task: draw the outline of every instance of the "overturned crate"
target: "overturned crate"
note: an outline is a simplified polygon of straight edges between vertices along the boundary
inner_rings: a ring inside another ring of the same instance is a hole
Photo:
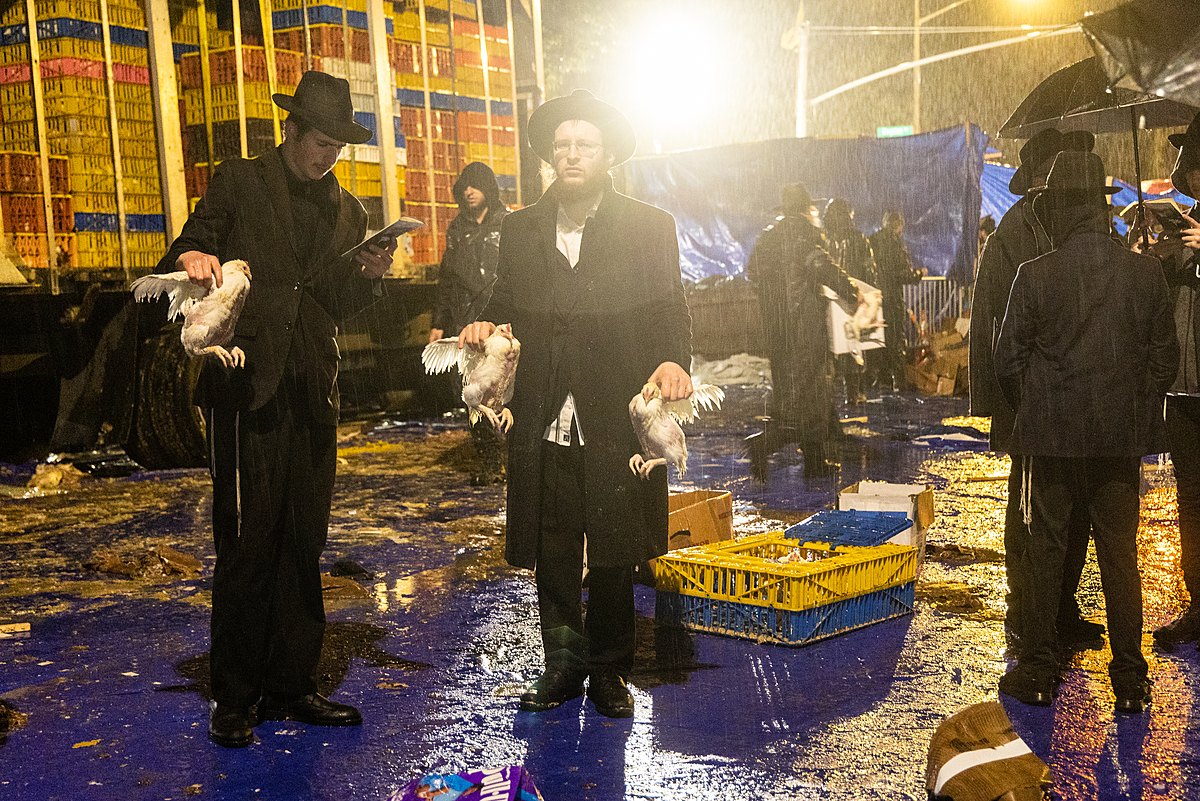
[[[912,525],[901,516],[884,513],[827,512],[787,530],[676,550],[656,559],[656,620],[695,630],[794,646],[802,645],[913,612],[917,555],[914,547],[895,544],[850,545],[819,541],[852,538],[863,542],[893,536],[896,530]],[[861,528],[866,524],[882,528],[863,536]],[[845,520],[858,521],[847,528]]]

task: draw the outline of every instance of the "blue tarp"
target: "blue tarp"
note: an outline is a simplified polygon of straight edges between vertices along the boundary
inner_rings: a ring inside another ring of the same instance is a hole
[[[915,261],[933,276],[946,276],[966,282],[973,280],[981,202],[981,181],[987,137],[974,124],[905,137],[844,139],[785,139],[719,147],[638,159],[629,164],[629,192],[635,197],[671,212],[678,226],[683,278],[696,282],[713,275],[739,276],[762,229],[774,218],[782,185],[801,182],[815,198],[845,197],[855,207],[857,227],[868,234],[879,228],[885,210],[899,207],[908,222],[903,237]]]

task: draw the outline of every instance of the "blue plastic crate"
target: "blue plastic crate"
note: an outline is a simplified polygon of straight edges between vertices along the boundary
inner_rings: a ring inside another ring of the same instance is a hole
[[[498,185],[500,189],[505,190],[515,191],[517,187],[517,176],[500,174],[496,174],[495,177]]]
[[[703,632],[792,646],[802,646],[875,623],[913,613],[915,609],[915,582],[909,582],[804,610],[793,611],[660,591],[656,593],[655,617],[657,622]]]
[[[912,523],[904,512],[881,512],[854,510],[822,511],[785,530],[784,536],[791,539],[798,539],[803,542],[822,542],[831,544],[861,547],[872,547],[888,542],[891,538],[911,527]]]

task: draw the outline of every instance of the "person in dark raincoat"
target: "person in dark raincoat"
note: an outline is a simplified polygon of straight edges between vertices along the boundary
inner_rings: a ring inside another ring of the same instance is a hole
[[[496,273],[502,220],[508,213],[500,199],[500,191],[492,169],[482,162],[473,162],[465,166],[453,188],[453,195],[459,207],[459,213],[446,229],[446,246],[438,272],[437,298],[432,317],[430,343],[447,335],[455,336],[468,324],[475,321],[489,300]],[[473,484],[484,485],[503,480],[503,466],[499,439],[493,427],[484,417],[471,427],[472,439],[481,461],[481,469],[473,478]],[[462,383],[457,376],[449,376],[457,388]]]
[[[1104,164],[1095,153],[1063,151],[1057,155],[1044,188],[1038,190],[1031,207],[1048,234],[1054,250],[1019,266],[994,354],[996,377],[1011,407],[1017,411],[1011,438],[1023,472],[1021,511],[1029,533],[1023,564],[1029,583],[1023,603],[1024,644],[1015,667],[1001,678],[999,691],[1030,705],[1051,705],[1060,678],[1055,628],[1070,519],[1075,508],[1085,507],[1091,520],[1105,601],[1112,654],[1109,671],[1117,713],[1139,713],[1150,700],[1147,662],[1141,652],[1142,597],[1137,548],[1141,457],[1166,449],[1163,400],[1178,371],[1179,351],[1166,283],[1157,260],[1128,251],[1111,238],[1111,214],[1105,194],[1118,191],[1106,185]]]
[[[213,487],[212,520],[216,552],[212,589],[210,739],[226,747],[248,746],[256,720],[293,719],[316,725],[358,725],[363,721],[357,709],[319,696],[314,675],[322,648],[325,620],[319,560],[326,541],[337,459],[337,323],[363,310],[383,294],[380,278],[392,264],[392,252],[370,244],[355,262],[340,256],[363,239],[367,218],[361,204],[339,185],[331,171],[345,143],[364,143],[372,132],[354,122],[348,81],[311,70],[303,75],[294,96],[274,94],[274,103],[288,111],[283,144],[253,160],[229,159],[218,167],[206,193],[157,267],[158,273],[185,269],[195,284],[222,283],[221,264],[232,259],[246,260],[253,279],[231,343],[246,352],[246,366],[229,371],[211,357],[203,368],[198,394],[206,419]]]
[[[1022,605],[1028,579],[1022,571],[1027,534],[1019,508],[1022,491],[1019,452],[1013,449],[1012,434],[1015,412],[1004,395],[994,373],[993,352],[1019,265],[1053,249],[1042,223],[1033,214],[1030,188],[1043,184],[1056,155],[1063,150],[1090,152],[1095,138],[1088,132],[1063,133],[1051,128],[1034,135],[1020,150],[1021,164],[1010,181],[1009,191],[1021,197],[1003,216],[996,230],[989,236],[979,261],[972,303],[969,343],[970,403],[971,415],[991,417],[990,448],[994,451],[1012,456],[1004,528],[1005,565],[1008,585],[1006,627],[1011,646],[1019,649],[1022,639]],[[1056,629],[1062,645],[1069,647],[1102,645],[1103,626],[1083,619],[1075,594],[1087,557],[1090,523],[1082,513],[1074,519],[1069,536]]]
[[[667,480],[665,467],[642,481],[627,465],[640,446],[629,417],[628,404],[647,382],[658,384],[665,400],[690,397],[690,318],[682,284],[675,222],[668,213],[615,192],[608,171],[631,157],[636,146],[632,126],[619,111],[580,89],[571,95],[550,100],[534,111],[526,128],[531,148],[555,170],[556,181],[534,205],[510,214],[503,225],[496,285],[480,320],[463,330],[459,345],[479,348],[498,323],[509,323],[522,348],[510,407],[515,421],[508,439],[507,561],[515,566],[535,569],[546,671],[520,698],[521,711],[545,711],[581,695],[586,676],[588,697],[600,713],[612,717],[632,717],[634,700],[625,683],[635,657],[633,567],[667,551]],[[581,617],[581,579],[586,557],[588,598],[586,620]]]
[[[903,285],[919,283],[924,273],[913,266],[912,260],[901,236],[905,223],[904,215],[897,209],[890,209],[885,212],[880,229],[870,236],[868,240],[875,259],[877,286],[882,295],[886,347],[878,363],[877,383],[885,391],[895,392],[906,384],[905,371],[906,345],[905,330],[908,314],[903,295]]]
[[[832,261],[853,279],[878,287],[875,258],[868,240],[854,225],[854,210],[849,201],[841,198],[834,198],[827,203],[822,219],[822,223],[826,249]],[[882,353],[877,349],[868,349],[861,354],[862,364],[850,353],[838,354],[835,360],[838,375],[844,382],[846,404],[855,405],[864,402],[866,398],[863,392],[863,379],[865,374],[872,381],[877,377]]]
[[[786,444],[798,442],[804,454],[805,476],[814,477],[836,473],[840,466],[833,460],[834,415],[830,347],[827,323],[828,300],[822,293],[822,285],[828,286],[844,298],[858,298],[858,290],[852,279],[832,261],[825,249],[821,231],[812,221],[812,198],[802,184],[784,186],[780,214],[759,236],[747,264],[747,274],[757,291],[772,379],[770,418],[762,431],[747,437],[746,444],[754,477],[765,482],[769,474],[768,458]]]
[[[1180,564],[1191,604],[1178,619],[1154,631],[1155,642],[1169,649],[1180,643],[1200,640],[1200,254],[1200,206],[1198,202],[1186,218],[1190,226],[1178,235],[1160,237],[1149,252],[1160,259],[1173,293],[1177,334],[1181,347],[1181,359],[1176,380],[1168,393],[1166,408],[1167,427],[1178,498],[1178,518],[1181,544]],[[1170,135],[1169,142],[1180,150],[1170,181],[1177,190],[1193,198],[1200,192],[1200,115],[1196,116],[1185,133]]]

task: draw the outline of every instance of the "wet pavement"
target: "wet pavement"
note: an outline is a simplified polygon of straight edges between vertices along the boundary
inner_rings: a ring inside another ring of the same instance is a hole
[[[207,641],[213,555],[209,529],[210,486],[204,470],[167,471],[66,483],[60,495],[0,500],[0,623],[30,623],[29,635],[0,639],[0,797],[7,799],[178,799],[182,798],[381,799],[419,773],[524,763],[547,801],[631,799],[922,799],[928,740],[940,720],[974,703],[996,698],[996,682],[1006,668],[1001,528],[1008,462],[982,449],[979,426],[962,398],[890,397],[847,411],[841,475],[806,481],[800,453],[776,454],[768,485],[753,482],[739,444],[766,406],[763,388],[729,387],[725,409],[690,428],[688,480],[673,489],[729,489],[735,498],[735,534],[775,530],[836,504],[836,491],[862,478],[934,485],[937,510],[914,613],[797,649],[656,625],[653,589],[638,587],[638,666],[630,681],[638,707],[632,721],[606,719],[580,699],[542,716],[515,711],[519,690],[539,673],[541,656],[532,576],[502,562],[504,486],[471,487],[474,454],[462,419],[343,423],[339,474],[324,570],[354,563],[374,576],[352,575],[327,593],[328,628],[319,677],[320,691],[363,710],[362,728],[325,729],[292,722],[265,722],[250,748],[228,751],[206,739]],[[1144,715],[1115,717],[1106,671],[1108,648],[1075,654],[1054,707],[1035,708],[1001,697],[1016,730],[1054,772],[1063,799],[1191,799],[1200,797],[1200,728],[1191,725],[1200,657],[1190,645],[1164,655],[1145,635],[1155,701]],[[1147,631],[1179,614],[1181,603],[1175,499],[1170,469],[1147,463],[1140,543]],[[1104,621],[1099,575],[1091,561],[1078,593],[1086,616]],[[34,465],[0,466],[0,484],[24,484]],[[198,572],[172,553],[197,558]]]

